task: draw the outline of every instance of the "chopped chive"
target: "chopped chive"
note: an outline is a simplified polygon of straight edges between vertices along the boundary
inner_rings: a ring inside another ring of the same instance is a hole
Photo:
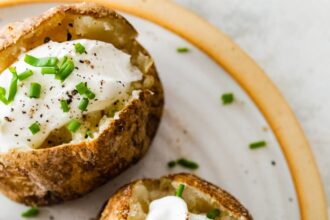
[[[63,58],[64,60],[60,66],[59,65],[59,70],[57,74],[57,79],[59,79],[63,82],[74,70],[74,63],[70,58],[66,57],[67,58]]]
[[[74,65],[73,61],[69,60],[65,62],[59,70],[59,72],[58,72],[60,80],[63,81],[72,73],[74,69]]]
[[[80,122],[75,119],[72,119],[67,126],[68,130],[74,133],[75,132],[78,130],[81,125]]]
[[[85,111],[86,110],[89,103],[89,99],[88,98],[84,98],[80,101],[79,106],[79,108],[81,111]]]
[[[80,54],[84,53],[85,52],[85,48],[81,43],[77,43],[73,46],[75,47],[75,51]]]
[[[266,147],[267,143],[264,141],[260,141],[256,142],[250,143],[249,148],[253,150],[254,149],[263,148],[261,147]]]
[[[93,133],[89,130],[87,130],[86,133],[87,137],[94,138],[94,137]]]
[[[18,80],[21,81],[22,81],[28,78],[33,75],[33,71],[29,69],[23,72],[18,75]]]
[[[0,96],[5,96],[6,94],[6,89],[0,86]]]
[[[86,83],[82,82],[80,82],[80,83],[75,86],[77,87],[75,87],[78,92],[80,95],[84,95],[88,90]]]
[[[9,66],[9,71],[13,74],[17,74],[17,72],[16,67],[11,66],[10,68]]]
[[[29,97],[32,98],[38,98],[40,97],[41,89],[41,85],[39,84],[40,83],[32,82],[30,86],[29,93]]]
[[[77,87],[75,87],[78,92],[80,95],[84,95],[89,99],[94,99],[95,97],[95,93],[94,93],[87,87],[87,83],[81,82],[80,83],[75,86]]]
[[[189,49],[186,47],[179,47],[178,49],[177,47],[177,52],[180,53],[185,53],[189,52]]]
[[[67,100],[61,100],[60,102],[61,108],[63,111],[64,112],[68,112],[70,109],[69,104],[68,106]]]
[[[94,93],[90,90],[88,88],[88,90],[85,95],[86,95],[88,99],[94,99],[95,97],[95,93]]]
[[[177,162],[173,160],[174,161],[169,161],[167,164],[169,168],[172,168],[176,166]]]
[[[29,218],[37,216],[39,213],[39,211],[37,207],[32,207],[27,210],[21,213],[21,216],[25,218]]]
[[[14,100],[14,98],[17,92],[17,84],[18,78],[17,74],[16,69],[15,67],[10,67],[9,69],[13,76],[11,80],[11,82],[9,88],[9,92],[7,100],[9,103]]]
[[[2,87],[0,87],[0,95],[5,95],[6,93],[6,89]]]
[[[33,123],[32,125],[30,125],[29,129],[33,135],[39,132],[40,130],[40,126],[38,122]]]
[[[32,66],[39,67],[55,67],[58,62],[59,61],[57,57],[51,57],[37,58],[33,56],[26,54],[24,60],[26,63]]]
[[[2,87],[0,87],[0,101],[4,103],[6,105],[10,104],[9,103],[7,99],[6,98],[6,89]]]
[[[234,100],[234,94],[232,93],[226,93],[224,94],[223,94],[221,98],[222,100],[223,105],[231,104]]]
[[[41,72],[43,75],[48,74],[57,74],[58,70],[56,67],[43,67],[41,70]]]
[[[177,164],[181,165],[183,167],[194,170],[199,168],[199,165],[196,163],[190,160],[184,159],[186,158],[182,158],[178,160],[177,159]]]
[[[182,195],[185,188],[185,185],[181,184],[180,184],[175,193],[175,196],[182,198]]]
[[[63,58],[59,60],[58,66],[60,69],[62,65],[67,61],[68,57],[66,56],[63,57]]]
[[[220,210],[218,209],[215,209],[211,210],[211,211],[207,213],[207,218],[212,219],[214,219],[220,216]]]

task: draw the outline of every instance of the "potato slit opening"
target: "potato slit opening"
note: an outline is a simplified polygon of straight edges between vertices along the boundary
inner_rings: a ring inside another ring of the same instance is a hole
[[[130,204],[130,208],[127,220],[145,220],[149,211],[149,206],[152,201],[159,199],[166,196],[175,195],[175,189],[179,186],[180,182],[174,182],[165,178],[163,178],[158,181],[150,181],[152,180],[141,181],[134,186],[132,195],[132,199]],[[215,220],[237,220],[238,218],[233,217],[230,213],[215,200],[211,198],[208,194],[204,193],[197,189],[188,185],[187,184],[183,193],[183,198],[187,204],[189,212],[195,214],[205,214],[212,210],[216,208],[220,210],[221,213],[219,217],[215,218]]]

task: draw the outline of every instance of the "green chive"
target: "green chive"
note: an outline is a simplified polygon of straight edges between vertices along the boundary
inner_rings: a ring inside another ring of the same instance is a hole
[[[10,68],[9,66],[9,71],[13,74],[17,74],[16,67],[11,66]]]
[[[261,147],[266,147],[267,143],[264,141],[260,141],[256,142],[250,143],[249,148],[253,150],[254,149],[263,148]]]
[[[33,123],[32,125],[30,125],[29,129],[33,135],[39,132],[40,130],[40,126],[38,122]]]
[[[181,184],[180,184],[176,191],[175,196],[182,198],[182,195],[185,188],[185,185]]]
[[[82,111],[85,111],[86,110],[89,103],[89,99],[85,98],[84,98],[80,101],[79,105],[79,109]]]
[[[233,93],[226,93],[224,94],[223,94],[221,98],[222,100],[223,105],[231,104],[234,100],[234,96]]]
[[[33,56],[26,54],[24,60],[26,63],[32,66],[39,67],[55,67],[59,60],[55,57],[51,57],[37,58]]]
[[[177,47],[177,52],[180,53],[185,53],[189,52],[189,49],[185,47],[179,47],[178,49]]]
[[[66,56],[63,57],[63,58],[59,60],[58,66],[59,68],[67,61],[68,57]]]
[[[95,93],[94,93],[90,90],[88,88],[88,90],[85,95],[86,95],[88,99],[94,99],[95,97]]]
[[[60,102],[61,108],[63,111],[64,112],[68,112],[70,109],[69,104],[68,106],[67,100],[61,100]]]
[[[184,159],[186,158],[182,158],[178,160],[177,159],[177,163],[183,167],[190,169],[195,170],[199,168],[199,165],[196,163],[190,160]]]
[[[28,78],[33,75],[33,71],[29,69],[23,72],[18,75],[18,80],[21,81],[22,81]]]
[[[34,207],[32,207],[22,213],[21,216],[25,218],[29,218],[37,216],[39,213],[39,212],[38,208]]]
[[[57,79],[59,79],[63,82],[74,70],[74,62],[69,58],[64,58],[65,61],[62,64],[59,68],[59,70],[57,74]]]
[[[95,93],[94,93],[87,87],[87,83],[81,82],[80,83],[75,86],[77,87],[75,87],[78,92],[80,95],[84,95],[89,99],[94,99],[95,97]]]
[[[211,210],[211,211],[207,213],[207,218],[211,219],[215,219],[215,218],[220,216],[220,210],[218,209],[215,209]]]
[[[9,103],[7,99],[6,98],[6,89],[2,87],[0,87],[0,101],[4,103],[6,105],[10,104]]]
[[[94,137],[93,133],[89,130],[87,130],[86,133],[87,137],[93,138]]]
[[[9,69],[13,76],[11,80],[11,83],[10,84],[8,97],[7,99],[9,103],[14,100],[14,98],[17,92],[17,84],[18,78],[17,74],[16,69],[15,67],[10,67]]]
[[[86,83],[82,82],[80,82],[80,83],[75,86],[77,87],[75,87],[78,92],[80,95],[84,95],[88,90]]]
[[[80,54],[84,53],[85,52],[85,48],[81,43],[77,43],[73,46],[75,47],[75,51]]]
[[[75,132],[78,130],[81,125],[80,122],[75,119],[72,119],[67,126],[68,130],[74,133]]]
[[[5,95],[6,93],[6,89],[2,87],[0,87],[0,95]]]
[[[175,161],[169,161],[167,164],[169,168],[172,168],[176,166],[177,162]]]
[[[38,98],[40,97],[41,89],[41,85],[39,84],[40,83],[32,82],[30,86],[29,93],[29,97],[32,98]]]
[[[41,72],[43,75],[48,74],[57,74],[58,70],[56,67],[43,67],[41,70]]]

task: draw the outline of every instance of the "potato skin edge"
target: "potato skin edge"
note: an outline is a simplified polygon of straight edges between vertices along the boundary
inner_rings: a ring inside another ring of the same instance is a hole
[[[233,196],[224,190],[217,186],[195,175],[186,173],[179,173],[177,174],[173,174],[161,177],[160,179],[143,179],[136,180],[122,187],[110,197],[106,205],[100,215],[98,220],[127,220],[130,209],[130,205],[132,201],[131,197],[133,193],[133,189],[135,185],[140,183],[147,182],[155,182],[161,179],[167,179],[173,182],[178,182],[189,186],[195,188],[202,193],[210,197],[215,200],[220,204],[236,218],[242,220],[253,220],[253,218],[247,209]]]
[[[0,190],[12,200],[29,205],[36,205],[40,206],[56,204],[61,202],[78,198],[103,184],[129,167],[140,160],[146,153],[156,133],[162,114],[164,102],[163,90],[154,63],[144,74],[153,76],[155,80],[154,85],[149,89],[142,88],[138,99],[132,100],[119,114],[119,118],[115,120],[95,139],[75,144],[66,144],[50,148],[25,151],[13,150],[7,153],[0,153]],[[39,17],[29,19],[23,24],[31,24],[23,27],[12,25],[12,32],[3,31],[0,35],[0,54],[6,53],[6,49],[15,47],[15,43],[27,34],[32,33],[40,25],[45,25],[52,16],[64,16],[68,14],[89,15],[95,18],[109,17],[120,20],[129,29],[133,37],[129,44],[144,55],[152,59],[145,49],[135,41],[136,32],[132,26],[122,17],[113,11],[93,4],[82,3],[57,7],[48,11]]]

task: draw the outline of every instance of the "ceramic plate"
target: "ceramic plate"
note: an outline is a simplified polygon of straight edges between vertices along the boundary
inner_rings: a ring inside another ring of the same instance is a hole
[[[256,220],[260,219],[275,220],[284,219],[297,220],[302,218],[298,203],[298,198],[291,173],[287,162],[275,135],[262,114],[248,95],[230,75],[203,52],[177,35],[151,22],[128,14],[123,15],[135,26],[139,33],[139,40],[151,54],[154,58],[162,81],[164,85],[166,102],[163,118],[157,135],[147,155],[139,163],[108,183],[82,198],[51,207],[42,208],[38,219],[52,219],[89,220],[95,217],[108,197],[120,186],[135,178],[148,177],[158,177],[164,174],[190,171],[179,168],[171,170],[167,168],[167,162],[180,157],[186,157],[199,163],[200,168],[194,173],[222,187],[230,192],[236,197],[249,209]],[[0,26],[12,21],[39,14],[56,4],[40,3],[0,8]],[[20,219],[20,214],[26,207],[11,201],[0,195],[1,212],[0,220]],[[221,103],[221,94],[231,92],[235,95],[234,103],[226,106]],[[264,140],[268,143],[266,148],[254,150],[249,150],[249,143]],[[188,47],[190,51],[184,54],[175,52],[177,47]]]

